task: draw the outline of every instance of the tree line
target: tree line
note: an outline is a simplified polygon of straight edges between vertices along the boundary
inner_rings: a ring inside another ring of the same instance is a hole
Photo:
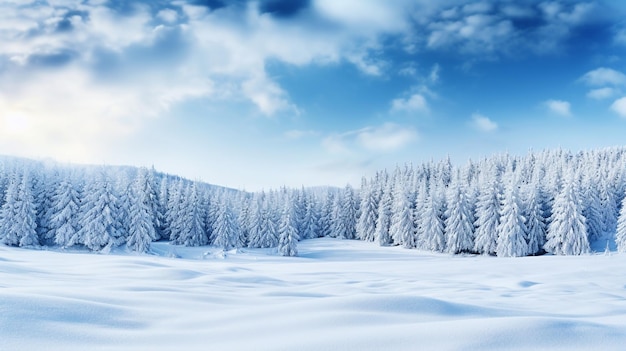
[[[7,157],[0,159],[0,242],[6,245],[23,247],[54,246],[64,248],[78,246],[105,253],[122,244],[136,252],[148,252],[152,241],[165,240],[177,245],[194,246],[212,245],[228,250],[241,247],[274,248],[283,256],[296,256],[298,240],[326,237],[372,241],[384,246],[400,245],[406,248],[458,254],[466,253],[505,256],[524,256],[548,253],[560,255],[578,255],[590,252],[590,244],[595,241],[615,241],[619,251],[626,251],[626,148],[612,148],[574,153],[563,149],[529,153],[524,157],[502,154],[456,167],[448,158],[419,165],[398,166],[393,171],[381,170],[369,179],[363,178],[360,188],[283,188],[252,193],[219,187],[158,172],[152,168],[74,166]]]

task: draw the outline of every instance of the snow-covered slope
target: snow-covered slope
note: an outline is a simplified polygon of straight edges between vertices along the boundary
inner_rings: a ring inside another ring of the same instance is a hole
[[[152,255],[129,255],[119,251],[109,255],[75,252],[67,253],[27,250],[0,246],[0,350],[406,350],[430,349],[434,350],[573,349],[622,350],[626,342],[626,254],[549,257],[499,258],[480,256],[450,256],[392,247],[381,248],[372,243],[324,238],[304,241],[299,244],[300,257],[277,257],[270,250],[248,249],[223,253],[217,249],[176,247],[163,243],[154,243]]]

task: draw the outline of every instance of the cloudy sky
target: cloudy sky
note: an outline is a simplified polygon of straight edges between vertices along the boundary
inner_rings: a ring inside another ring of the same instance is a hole
[[[206,182],[250,190],[282,186],[359,184],[360,176],[408,162],[416,163],[449,156],[458,163],[505,151],[521,155],[532,149],[563,147],[575,150],[625,144],[626,135],[626,1],[510,0],[467,1],[455,0],[51,0],[0,0],[0,153],[82,163],[143,165]]]

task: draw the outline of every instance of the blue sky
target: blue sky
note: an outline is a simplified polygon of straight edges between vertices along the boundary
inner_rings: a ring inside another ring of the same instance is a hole
[[[90,0],[0,0],[0,153],[82,163],[143,165],[207,182],[251,190],[283,186],[359,184],[361,175],[370,176],[378,170],[447,156],[459,163],[501,152],[523,154],[532,149],[563,147],[575,150],[620,145],[626,138],[626,5],[616,1],[584,1],[334,0],[167,0],[151,1]]]

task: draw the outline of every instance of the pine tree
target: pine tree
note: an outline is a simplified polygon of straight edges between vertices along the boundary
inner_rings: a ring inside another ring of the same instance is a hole
[[[624,197],[621,206],[620,214],[619,214],[617,226],[617,230],[615,238],[618,252],[626,252],[626,197]]]
[[[542,208],[541,199],[542,201],[542,188],[540,184],[534,184],[528,196],[528,203],[527,210],[525,215],[526,219],[526,225],[528,245],[528,251],[530,255],[536,255],[541,253],[546,240],[546,222]]]
[[[21,178],[15,174],[11,177],[10,183],[5,198],[5,202],[0,211],[0,241],[6,245],[26,247],[39,245],[39,241],[36,229],[36,209],[35,200],[32,191],[31,181],[27,170],[24,170]]]
[[[581,255],[590,251],[586,228],[585,219],[582,214],[582,205],[579,198],[575,175],[572,173],[566,181],[562,190],[556,197],[554,202],[552,220],[548,228],[547,239],[544,248],[547,252],[559,255]]]
[[[378,209],[378,216],[376,226],[376,240],[380,246],[385,246],[391,244],[391,239],[389,231],[391,226],[392,217],[393,195],[393,188],[390,183],[383,193]]]
[[[396,193],[394,196],[394,203],[392,211],[392,216],[390,230],[390,235],[394,243],[398,245],[402,245],[406,248],[415,248],[417,244],[413,219],[413,210],[410,198],[410,194],[406,187],[402,185],[396,185]]]
[[[475,226],[476,226],[474,249],[475,251],[483,254],[494,255],[496,254],[498,235],[498,229],[500,222],[500,215],[501,207],[500,200],[502,195],[502,191],[499,179],[495,171],[492,171],[484,182],[477,201]]]
[[[346,239],[356,239],[356,227],[358,212],[357,200],[353,189],[349,184],[344,189],[341,205],[341,215],[340,217],[343,222],[343,227],[342,225],[343,232],[337,234],[337,236]]]
[[[446,247],[443,213],[442,196],[438,194],[436,189],[430,189],[430,193],[426,199],[423,208],[420,220],[420,230],[418,246],[421,248],[431,251],[438,252],[443,252]]]
[[[152,241],[156,240],[157,236],[156,228],[157,222],[153,219],[156,214],[152,206],[155,199],[149,185],[148,173],[146,169],[140,170],[134,183],[130,188],[130,204],[128,210],[128,218],[129,224],[128,229],[127,246],[130,250],[138,252],[147,252]]]
[[[232,205],[223,201],[219,207],[218,215],[215,221],[213,231],[215,239],[212,244],[227,251],[240,246],[241,242],[240,238],[241,232],[239,224],[236,219],[232,209]]]
[[[447,247],[447,251],[452,254],[467,252],[472,252],[474,246],[473,217],[470,213],[469,203],[464,189],[459,185],[458,177],[450,185],[448,208],[446,216],[445,228]]]
[[[303,227],[302,239],[311,239],[319,237],[319,222],[320,220],[317,205],[315,198],[311,198],[307,201],[306,206]]]
[[[513,181],[508,184],[503,200],[500,221],[498,228],[498,236],[496,252],[499,257],[516,257],[525,256],[530,254],[526,234],[526,220],[522,214],[521,203],[518,190],[517,182]]]
[[[65,179],[59,183],[52,198],[52,203],[51,214],[49,222],[49,230],[46,236],[54,241],[55,244],[64,247],[68,247],[72,238],[77,232],[79,227],[78,218],[80,211],[79,193],[75,186],[70,179]]]
[[[286,205],[282,212],[278,233],[279,237],[278,250],[282,256],[297,256],[298,252],[297,248],[297,244],[299,237],[295,225],[295,215],[293,212],[293,208],[287,205]]]
[[[86,192],[86,196],[82,205],[82,216],[79,221],[80,228],[70,241],[70,246],[78,243],[83,244],[91,250],[96,251],[108,252],[112,248],[124,244],[124,238],[120,230],[121,225],[119,222],[119,206],[117,197],[114,195],[112,187],[103,172],[97,180],[91,183]]]
[[[373,242],[375,240],[375,236],[377,217],[377,203],[375,189],[373,185],[369,184],[364,180],[361,190],[362,191],[360,208],[361,212],[357,225],[357,235],[361,240]]]
[[[198,193],[197,185],[195,182],[187,187],[185,199],[182,205],[181,214],[180,233],[175,243],[181,245],[194,247],[195,246],[203,246],[209,244],[209,240],[204,229],[203,218],[203,213],[201,205],[200,196]]]

